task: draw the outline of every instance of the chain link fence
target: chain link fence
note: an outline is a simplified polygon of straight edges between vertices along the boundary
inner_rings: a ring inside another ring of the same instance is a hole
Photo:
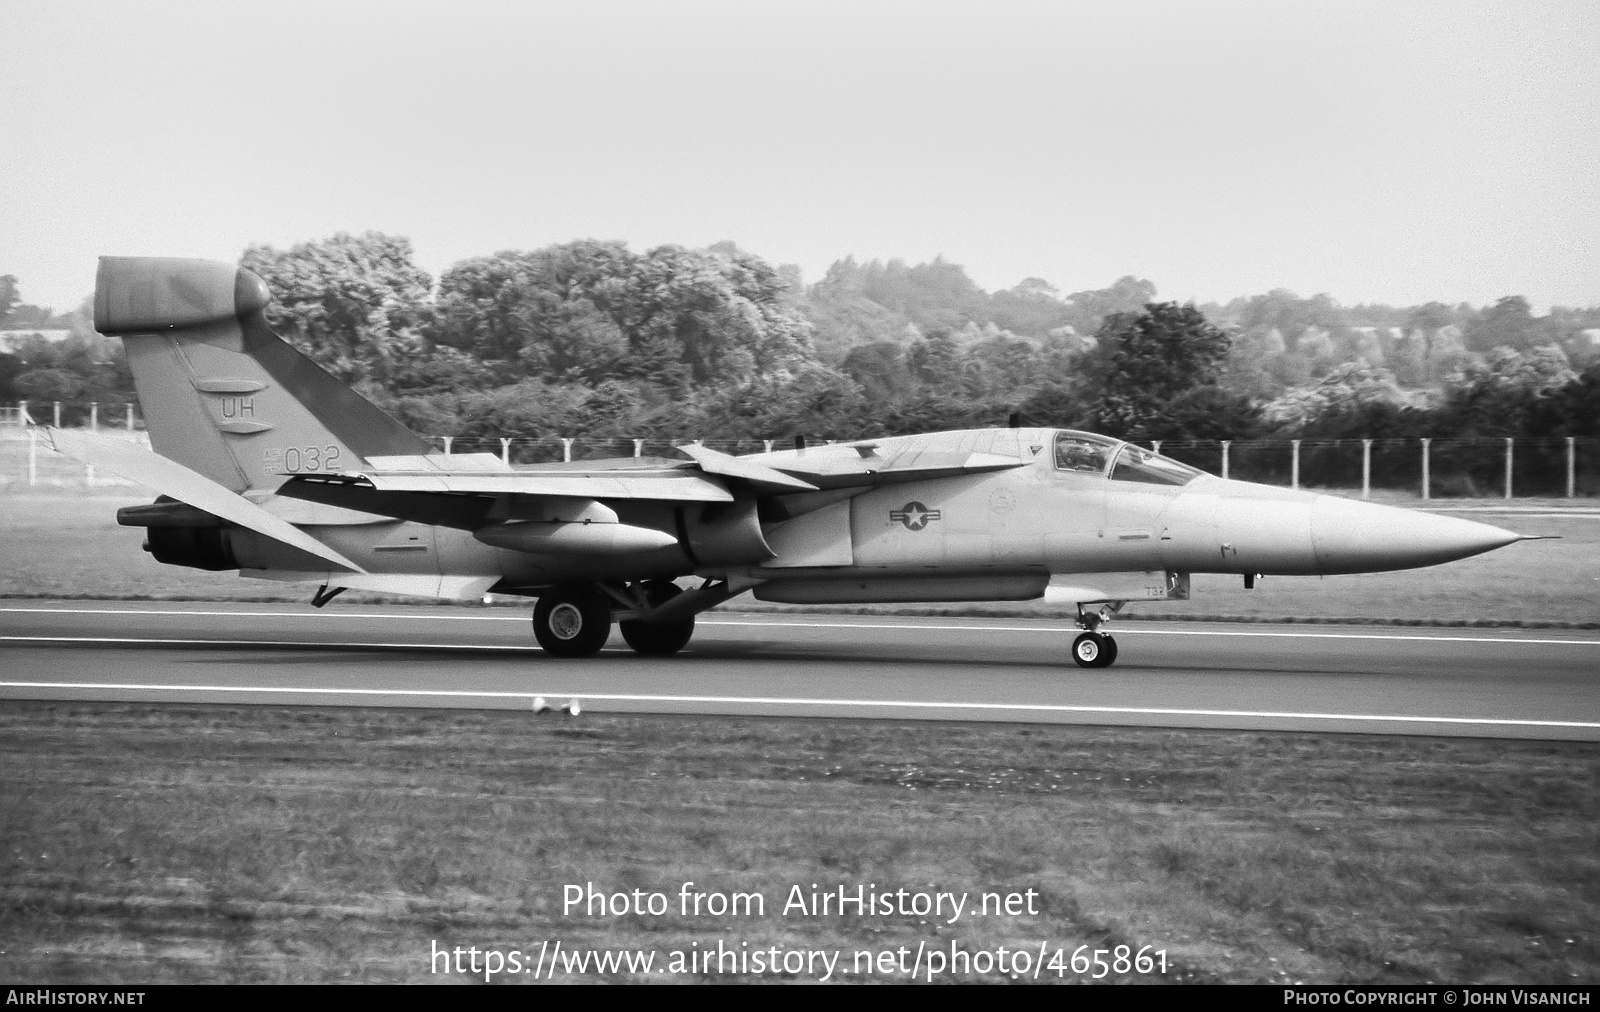
[[[1299,488],[1407,492],[1423,498],[1532,497],[1593,496],[1600,493],[1600,439],[1580,437],[1527,438],[1168,441],[1159,444],[1160,452],[1211,473],[1245,481]]]
[[[511,465],[521,465],[633,457],[662,457],[677,460],[686,460],[675,450],[678,446],[697,443],[724,453],[740,455],[793,447],[792,440],[739,439],[735,440],[702,439],[589,438],[575,437],[508,438],[447,437],[430,437],[436,448],[448,453],[492,453]],[[809,440],[810,445],[820,445],[821,440]]]
[[[30,421],[36,424],[47,424],[60,428],[119,429],[130,432],[143,430],[143,421],[136,404],[127,402],[108,403],[36,402],[22,401],[14,405],[0,406],[0,430],[23,427]]]
[[[1428,498],[1600,496],[1600,439],[1584,437],[1541,438],[1164,441],[1154,445],[1161,453],[1216,475],[1277,486],[1332,490],[1347,494],[1396,493]],[[142,419],[133,405],[24,404],[0,408],[0,486],[119,484],[113,476],[97,476],[55,454],[29,436],[27,421],[121,433],[148,445]],[[767,439],[703,439],[435,436],[430,441],[443,453],[491,453],[513,466],[626,457],[684,459],[675,448],[693,441],[733,456],[794,447],[794,437]]]

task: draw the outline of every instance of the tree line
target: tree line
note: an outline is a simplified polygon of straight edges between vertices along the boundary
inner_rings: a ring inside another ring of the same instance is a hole
[[[957,263],[841,260],[809,286],[793,266],[775,266],[727,241],[701,250],[668,245],[635,252],[624,243],[587,240],[467,259],[434,279],[418,267],[408,239],[371,232],[277,248],[253,245],[240,260],[273,288],[270,321],[287,339],[421,433],[467,437],[712,438],[847,438],[1004,424],[1016,412],[1026,424],[1077,427],[1137,440],[1600,435],[1600,309],[1556,309],[1538,318],[1518,295],[1488,305],[1341,306],[1325,295],[1302,298],[1284,290],[1200,306],[1158,301],[1155,284],[1129,275],[1102,289],[1063,293],[1037,277],[993,294],[978,287]],[[93,334],[88,304],[62,316],[22,302],[15,277],[0,277],[0,329],[70,329],[67,341],[23,340],[0,360],[0,400],[117,403],[134,397],[119,343]]]

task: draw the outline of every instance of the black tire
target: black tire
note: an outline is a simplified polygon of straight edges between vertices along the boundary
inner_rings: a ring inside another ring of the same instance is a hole
[[[1115,659],[1116,649],[1114,640],[1107,636],[1092,632],[1085,632],[1075,639],[1072,648],[1073,659],[1082,668],[1099,668],[1108,666]]]
[[[685,619],[668,623],[648,623],[638,620],[625,620],[618,624],[625,641],[636,653],[646,656],[670,656],[680,651],[691,640],[695,626],[695,619],[692,615]],[[681,593],[681,589],[669,581],[652,581],[644,586],[647,597],[652,605],[660,605]]]
[[[624,621],[618,624],[624,639],[636,653],[646,656],[670,656],[680,651],[691,640],[695,626],[695,621],[692,616],[686,620],[670,623],[650,624],[635,620]]]
[[[533,614],[533,624],[535,636],[541,647],[552,656],[569,658],[588,657],[598,653],[609,637],[612,623],[609,598],[594,587],[568,585],[551,589],[540,596]]]
[[[1109,667],[1116,661],[1118,654],[1118,644],[1110,634],[1101,634],[1104,641],[1102,659],[1099,666],[1103,668]]]

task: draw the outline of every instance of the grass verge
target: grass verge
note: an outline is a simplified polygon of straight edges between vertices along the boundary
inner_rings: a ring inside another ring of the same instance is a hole
[[[1154,946],[1168,951],[1171,981],[1592,982],[1600,978],[1600,745],[1482,740],[902,722],[615,716],[570,719],[501,712],[8,702],[0,706],[0,759],[6,772],[0,822],[0,978],[61,983],[430,980],[430,945],[536,950],[540,943],[666,951],[724,944],[843,950],[931,946]],[[789,885],[1039,892],[1038,917],[778,916]],[[762,892],[766,917],[564,916],[561,887],[594,881],[601,889],[676,892],[685,880],[706,890]]]

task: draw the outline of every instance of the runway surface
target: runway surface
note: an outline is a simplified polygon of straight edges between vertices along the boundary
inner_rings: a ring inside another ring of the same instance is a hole
[[[631,653],[616,634],[598,657],[582,660],[552,659],[533,645],[527,610],[428,607],[235,605],[185,603],[11,602],[0,608],[0,698],[531,709],[537,696],[557,707],[575,698],[583,711],[881,717],[1600,740],[1600,635],[1593,632],[1126,622],[1114,626],[1121,657],[1110,670],[1080,670],[1067,655],[1076,630],[1067,622],[713,612],[702,616],[691,646],[674,658],[646,659]]]

